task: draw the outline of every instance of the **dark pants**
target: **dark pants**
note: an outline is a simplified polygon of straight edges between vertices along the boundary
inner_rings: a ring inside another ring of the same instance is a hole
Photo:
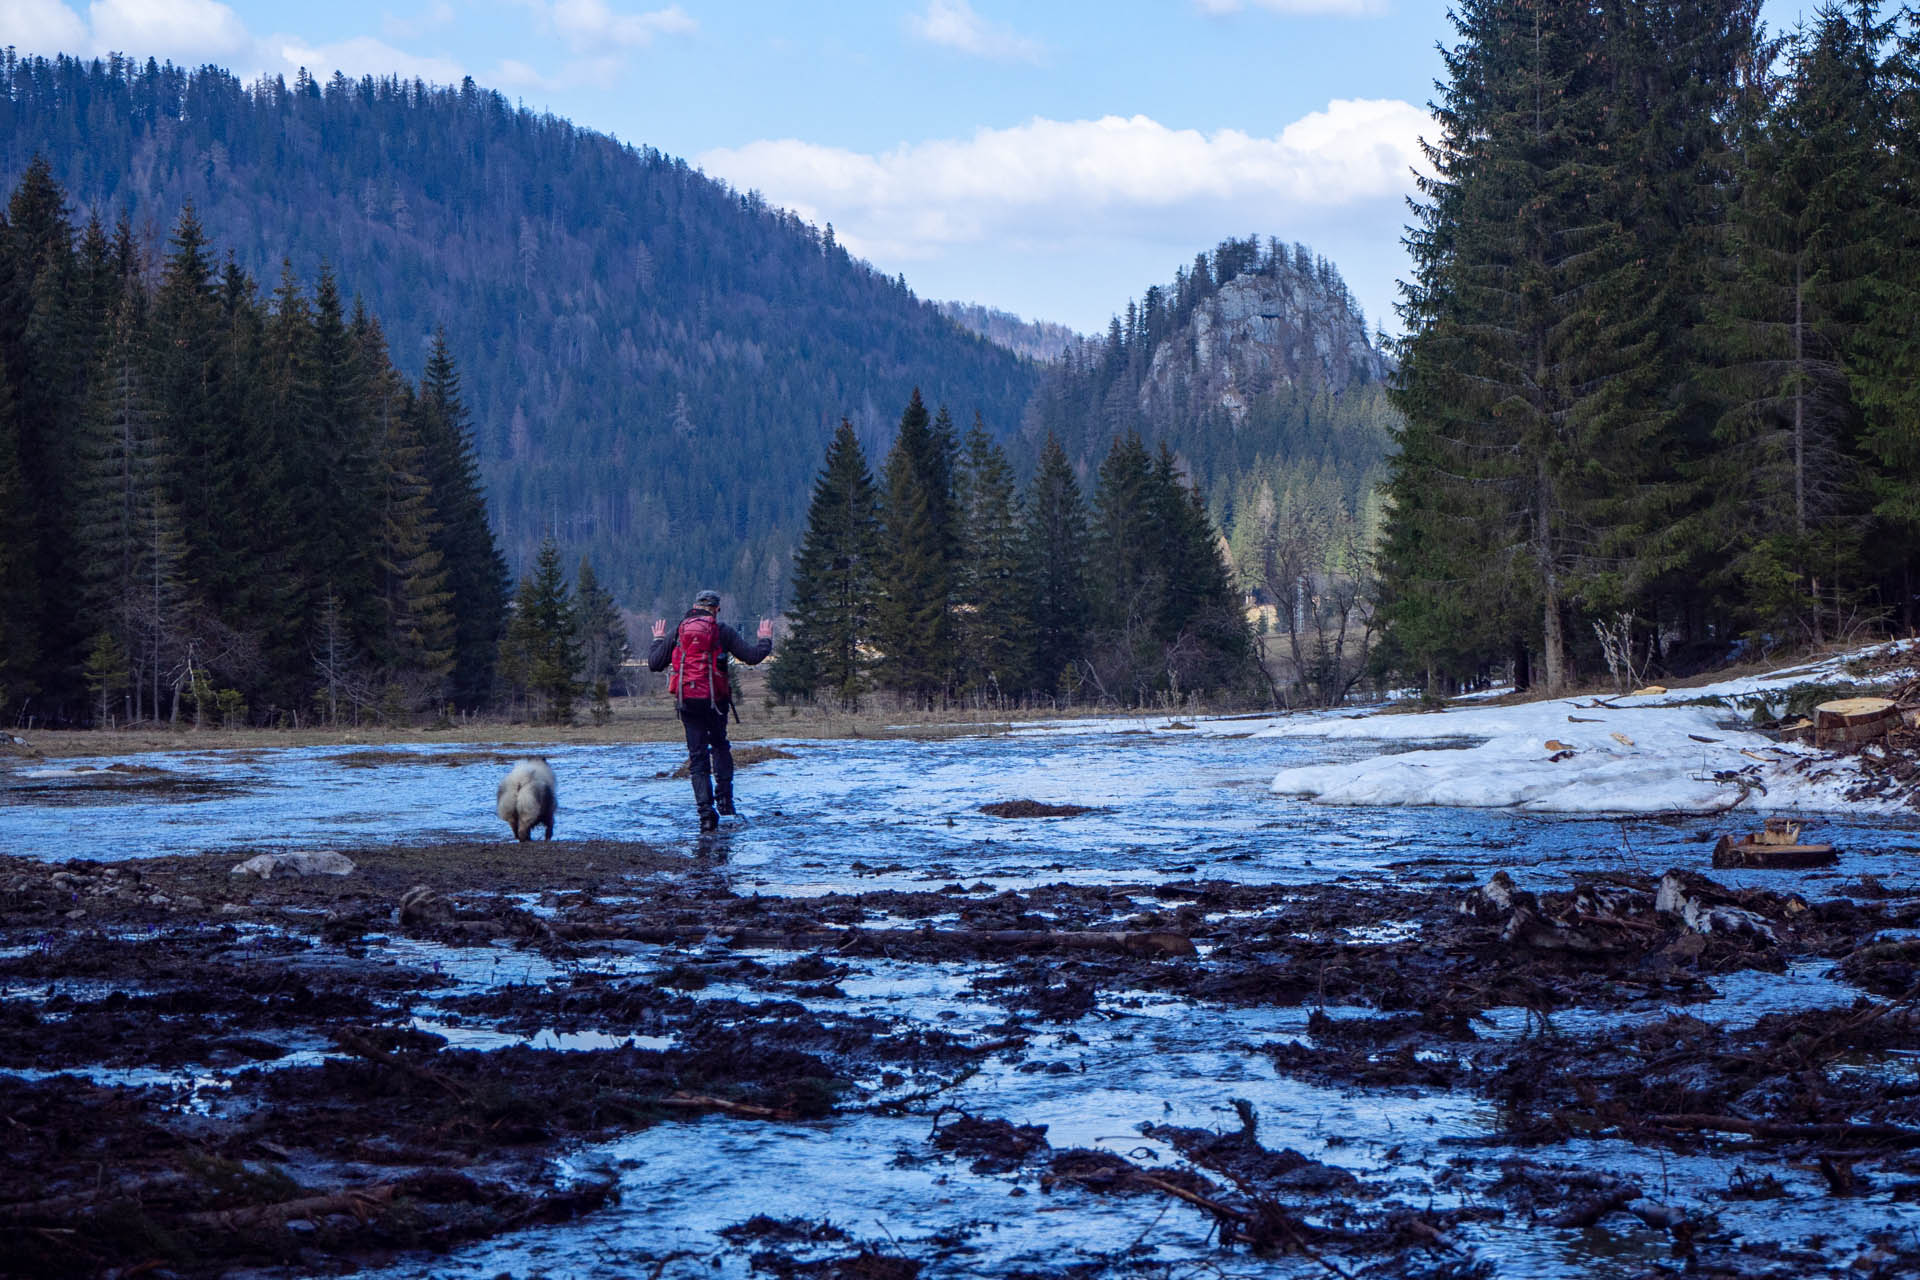
[[[697,805],[703,812],[712,808],[715,797],[727,802],[731,802],[734,765],[727,733],[727,718],[724,710],[705,705],[696,704],[680,708],[679,713],[685,730],[689,759],[689,770]]]

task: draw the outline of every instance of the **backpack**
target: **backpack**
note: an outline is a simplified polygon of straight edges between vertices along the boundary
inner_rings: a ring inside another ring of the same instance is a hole
[[[712,615],[700,615],[682,620],[677,631],[669,687],[680,707],[703,702],[717,708],[729,706],[731,695],[721,643],[720,624]]]

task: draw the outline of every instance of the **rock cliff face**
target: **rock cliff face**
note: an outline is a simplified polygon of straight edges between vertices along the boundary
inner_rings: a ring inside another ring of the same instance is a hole
[[[1161,422],[1222,410],[1236,428],[1244,419],[1253,400],[1281,386],[1325,386],[1338,396],[1353,384],[1377,381],[1387,373],[1387,363],[1370,342],[1362,320],[1337,280],[1332,289],[1310,273],[1284,268],[1275,272],[1238,275],[1196,306],[1186,326],[1158,343],[1139,391],[1141,413],[1150,421]]]

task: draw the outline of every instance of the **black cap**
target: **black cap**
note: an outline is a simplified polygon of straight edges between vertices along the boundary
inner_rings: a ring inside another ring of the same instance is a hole
[[[716,609],[721,605],[721,595],[716,591],[709,589],[699,592],[694,599],[694,605],[698,607],[704,607]]]

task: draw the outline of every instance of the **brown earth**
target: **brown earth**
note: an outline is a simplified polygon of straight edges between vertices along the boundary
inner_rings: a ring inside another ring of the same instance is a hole
[[[1915,949],[1877,935],[1920,925],[1920,897],[1879,884],[1850,899],[1693,887],[1766,920],[1775,936],[1700,934],[1653,910],[1650,877],[1599,877],[1582,891],[1526,897],[1524,919],[1462,911],[1459,889],[1337,883],[1279,888],[1219,881],[998,890],[984,883],[782,899],[731,893],[717,858],[615,842],[559,841],[528,850],[504,841],[355,850],[351,876],[259,880],[229,871],[245,854],[54,864],[0,857],[0,1220],[11,1275],[331,1275],[602,1209],[618,1195],[613,1181],[554,1185],[549,1160],[567,1146],[718,1111],[750,1121],[833,1120],[864,1109],[932,1113],[924,1158],[1041,1186],[1062,1212],[1092,1196],[1154,1196],[1210,1222],[1222,1248],[1366,1275],[1482,1275],[1455,1237],[1481,1220],[1545,1221],[1573,1231],[1618,1214],[1668,1236],[1676,1264],[1710,1276],[1776,1275],[1781,1260],[1660,1201],[1660,1188],[1553,1157],[1560,1143],[1600,1135],[1659,1150],[1739,1150],[1729,1203],[1778,1192],[1788,1168],[1818,1168],[1832,1195],[1920,1198],[1920,1088],[1899,1076],[1828,1069],[1920,1051]],[[1502,1151],[1462,1149],[1442,1176],[1479,1189],[1462,1209],[1438,1210],[1294,1151],[1262,1144],[1247,1107],[1236,1131],[1146,1126],[1183,1156],[1186,1168],[1148,1167],[1107,1151],[1054,1150],[1040,1127],[939,1110],[940,1093],[992,1056],[1055,1071],[1029,1042],[1095,1012],[1167,995],[1234,1004],[1315,1008],[1306,1040],[1239,1046],[1286,1074],[1347,1089],[1472,1092],[1499,1109]],[[859,1012],[820,1013],[801,1005],[880,955],[960,965],[1006,1016],[985,1041]],[[770,1275],[913,1276],[941,1253],[938,1243],[860,1239],[828,1224],[748,1218],[723,1236]],[[1720,1028],[1687,1015],[1721,977],[1818,958],[1863,989],[1859,1003]],[[664,947],[658,969],[639,979],[564,967],[558,980],[447,991],[444,975],[381,950],[386,938],[415,938],[482,959],[522,951],[561,961],[639,945]],[[1910,1275],[1920,1244],[1882,1241],[1867,1264],[1839,1237],[1800,1274]],[[608,1030],[671,1041],[558,1053],[512,1042],[535,1033]],[[220,1068],[229,1084],[211,1096],[163,1083],[57,1072]],[[411,1024],[424,1007],[507,1039],[491,1052],[457,1047]],[[1631,1014],[1628,1032],[1568,1033],[1555,1020],[1570,1009]],[[1526,1009],[1531,1035],[1485,1036],[1488,1013]],[[1048,1280],[1129,1273],[1117,1256],[1110,1269],[1065,1263]],[[1110,940],[1180,937],[1195,954]],[[751,998],[701,997],[718,982],[749,989]],[[1364,1006],[1376,1017],[1329,1017],[1326,1005]]]

